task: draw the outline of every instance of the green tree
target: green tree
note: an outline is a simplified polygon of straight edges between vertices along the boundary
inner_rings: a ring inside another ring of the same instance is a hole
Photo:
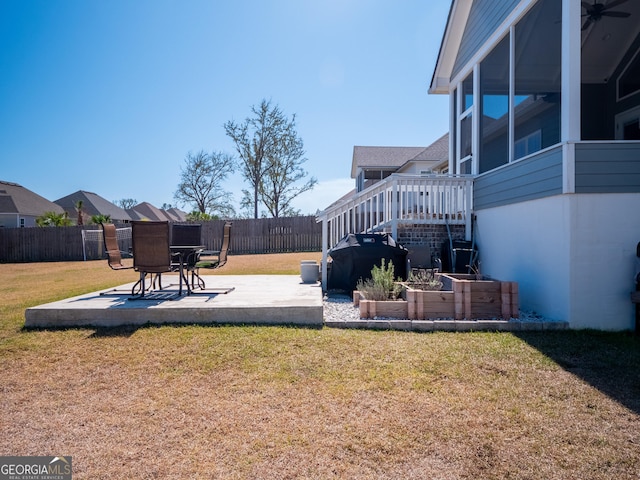
[[[206,221],[214,219],[218,219],[206,213],[201,212],[196,210],[194,210],[186,216],[187,221]]]
[[[226,134],[233,140],[239,157],[244,177],[251,187],[251,191],[243,190],[242,205],[246,208],[252,208],[254,218],[258,218],[260,203],[264,204],[271,215],[275,217],[290,214],[294,212],[290,205],[293,198],[305,191],[310,190],[318,181],[313,177],[302,185],[295,185],[307,175],[300,165],[305,162],[303,142],[298,136],[296,128],[295,114],[289,120],[277,105],[272,106],[270,102],[263,99],[259,106],[251,106],[252,116],[245,119],[243,123],[228,121],[224,126]]]
[[[98,215],[93,215],[91,218],[91,222],[92,224],[111,223],[111,219],[110,215],[96,214]]]
[[[193,205],[200,213],[217,214],[223,217],[231,216],[235,213],[232,203],[232,194],[222,189],[223,181],[235,170],[235,162],[232,155],[221,152],[206,153],[204,150],[193,155],[190,151],[185,159],[185,166],[181,170],[181,180],[173,197],[180,203]]]
[[[70,226],[72,223],[67,212],[62,213],[58,213],[50,211],[45,213],[41,216],[36,218],[36,225],[40,227],[47,227]]]

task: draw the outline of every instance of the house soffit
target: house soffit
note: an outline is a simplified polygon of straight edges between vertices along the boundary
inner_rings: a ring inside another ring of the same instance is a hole
[[[450,79],[458,52],[473,0],[452,0],[450,11],[431,82],[429,93],[436,94],[448,94]]]

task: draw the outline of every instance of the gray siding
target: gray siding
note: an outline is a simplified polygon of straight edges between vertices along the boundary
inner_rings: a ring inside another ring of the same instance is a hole
[[[562,194],[562,150],[560,146],[530,158],[518,161],[497,170],[479,176],[474,183],[474,206],[475,210],[511,204],[559,194]]]
[[[584,143],[576,145],[575,178],[575,187],[576,193],[640,193],[640,142],[634,143]]]
[[[471,8],[456,60],[453,70],[452,77],[456,75],[460,70],[480,48],[518,4],[520,0],[504,0],[500,1],[492,0],[475,0]]]

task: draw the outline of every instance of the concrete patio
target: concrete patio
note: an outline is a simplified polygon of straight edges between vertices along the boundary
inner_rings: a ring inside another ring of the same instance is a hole
[[[327,327],[340,328],[398,330],[422,332],[441,331],[532,331],[563,330],[568,328],[567,322],[552,322],[537,318],[470,320],[443,319],[439,320],[375,319],[359,319],[359,310],[351,306],[338,317],[325,313],[321,283],[303,283],[298,275],[212,275],[206,277],[207,290],[196,290],[195,294],[181,296],[172,300],[162,299],[129,300],[132,283],[112,289],[94,292],[26,309],[25,314],[25,328],[113,327],[170,324],[230,325],[286,325],[317,328]],[[178,290],[178,275],[164,275],[162,293],[175,294]],[[228,293],[219,293],[232,288]]]
[[[113,327],[127,325],[166,324],[232,324],[287,325],[318,327],[323,326],[323,310],[321,283],[307,284],[301,282],[300,276],[288,275],[221,275],[206,277],[207,290],[197,290],[195,294],[181,296],[173,300],[143,300],[129,301],[132,284],[122,285],[116,289],[90,293],[30,308],[25,311],[25,328]],[[165,275],[163,279],[163,285],[169,285],[162,292],[178,292],[178,275]],[[215,289],[234,288],[228,293],[216,293]]]

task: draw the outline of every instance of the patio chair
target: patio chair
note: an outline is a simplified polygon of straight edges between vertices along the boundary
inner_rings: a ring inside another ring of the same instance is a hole
[[[184,246],[195,247],[200,246],[202,242],[201,237],[202,226],[199,224],[172,224],[171,246],[172,252],[177,253],[185,258],[174,258],[172,262],[172,271],[178,271],[181,265],[186,271],[186,275],[184,279],[187,284],[189,283],[188,277],[189,271],[191,274],[191,287],[196,289],[196,280],[198,287],[205,288],[204,282],[197,274],[196,269],[196,265],[200,259],[201,248],[199,249],[190,248],[182,250],[176,248],[176,246]]]
[[[235,290],[235,287],[212,287],[206,288],[203,280],[199,273],[199,268],[212,269],[222,268],[226,263],[230,242],[231,222],[225,222],[223,229],[223,237],[220,251],[207,250],[203,250],[200,254],[199,260],[196,262],[194,270],[192,272],[192,287],[195,280],[198,282],[198,286],[202,289],[202,294],[226,294]]]
[[[134,221],[131,224],[132,230],[133,266],[140,274],[140,280],[133,286],[131,300],[145,297],[145,292],[158,282],[158,287],[162,291],[161,277],[162,273],[171,272],[171,257],[169,241],[169,222],[147,221]],[[151,285],[147,287],[145,277],[150,274]],[[154,294],[154,298],[159,296]]]
[[[225,222],[223,229],[223,237],[220,251],[203,250],[200,255],[200,259],[196,264],[196,275],[198,269],[201,268],[214,269],[223,267],[226,263],[230,241],[230,235],[232,223],[230,222]]]
[[[116,228],[114,224],[108,223],[101,223],[103,234],[104,245],[109,267],[114,270],[131,269],[135,267],[131,264],[124,264],[122,260],[124,254],[125,255],[131,257],[131,253],[120,250],[117,240]]]

